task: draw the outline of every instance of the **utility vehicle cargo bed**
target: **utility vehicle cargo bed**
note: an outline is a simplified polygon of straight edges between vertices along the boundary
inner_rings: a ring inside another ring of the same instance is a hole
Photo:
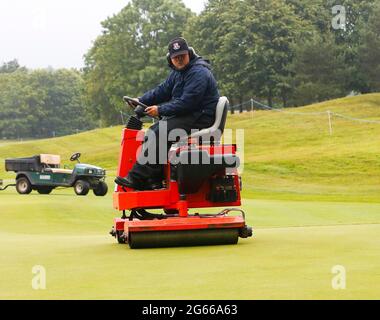
[[[32,156],[34,157],[26,158],[22,158],[6,159],[5,162],[5,167],[6,171],[16,171],[14,172],[23,171],[41,171],[41,169],[40,156]]]

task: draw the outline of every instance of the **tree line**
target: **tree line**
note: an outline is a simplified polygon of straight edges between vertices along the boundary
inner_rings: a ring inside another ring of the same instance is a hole
[[[299,106],[344,96],[351,93],[366,93],[380,91],[380,0],[340,0],[340,12],[332,11],[337,2],[330,0],[209,0],[204,10],[197,16],[179,0],[132,0],[117,14],[102,22],[103,30],[85,56],[84,70],[30,71],[10,65],[4,65],[0,78],[0,133],[4,135],[3,123],[10,124],[3,116],[5,112],[9,118],[19,119],[17,123],[42,137],[56,128],[60,135],[65,133],[62,124],[68,121],[67,115],[74,111],[77,115],[78,122],[67,123],[65,132],[101,124],[105,126],[120,123],[120,111],[127,111],[121,99],[123,95],[138,96],[162,82],[171,70],[167,66],[166,55],[168,41],[177,36],[184,36],[200,55],[210,60],[222,95],[227,95],[234,105],[253,97],[272,106]],[[29,122],[13,113],[18,109],[23,110],[29,106]],[[16,91],[22,95],[23,102],[12,100]],[[9,90],[3,88],[2,81],[14,82],[15,88],[8,84]],[[42,118],[47,119],[51,116],[56,120],[45,122],[40,130]],[[39,110],[43,118],[31,114],[30,110]],[[49,90],[49,85],[55,86],[55,90]],[[63,110],[64,117],[57,117]]]
[[[166,45],[171,38],[180,35],[184,36],[199,54],[210,60],[222,94],[228,96],[234,105],[253,97],[266,103],[270,106],[300,106],[347,95],[351,93],[368,93],[380,90],[380,0],[339,0],[344,9],[345,19],[339,19],[338,29],[333,24],[334,18],[340,18],[332,11],[337,1],[329,0],[209,0],[204,11],[196,15],[186,8],[181,1],[167,0],[133,0],[118,14],[103,22],[103,34],[97,38],[93,47],[86,56],[86,66],[84,73],[88,103],[92,103],[97,117],[105,123],[113,123],[118,118],[118,112],[123,106],[120,97],[124,94],[137,96],[161,82],[170,71],[166,66]]]
[[[30,70],[19,66],[18,62],[14,60],[3,64],[0,68],[0,139],[7,139],[43,138],[66,135],[95,127],[94,121],[86,109],[84,101],[84,81],[80,71],[67,69],[55,70],[44,69],[40,70]]]

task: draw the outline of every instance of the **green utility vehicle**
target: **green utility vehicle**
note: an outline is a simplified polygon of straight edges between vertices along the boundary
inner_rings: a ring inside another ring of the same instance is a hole
[[[92,165],[80,163],[79,159],[81,155],[80,153],[74,153],[69,160],[73,161],[78,161],[73,170],[60,167],[61,163],[61,159],[59,155],[42,154],[27,158],[5,159],[5,165],[6,171],[13,171],[17,174],[15,186],[18,194],[30,194],[34,189],[40,194],[50,194],[56,187],[73,187],[76,194],[80,196],[86,196],[91,188],[96,196],[105,196],[108,191],[108,187],[105,181],[106,171],[101,168]],[[8,187],[7,185],[3,190]]]

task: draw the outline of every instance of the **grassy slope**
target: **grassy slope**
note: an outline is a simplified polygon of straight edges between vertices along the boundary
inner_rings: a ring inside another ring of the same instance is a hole
[[[247,188],[256,197],[260,196],[290,199],[305,198],[324,199],[350,201],[380,201],[380,124],[373,124],[348,121],[333,117],[333,136],[329,134],[328,118],[327,114],[317,115],[297,115],[288,113],[260,111],[248,114],[232,116],[228,124],[233,128],[246,128],[245,140],[245,181]],[[353,117],[380,120],[380,94],[368,95],[341,99],[327,102],[307,107],[289,110],[289,112],[323,112],[328,110]]]
[[[380,124],[373,124],[353,122],[337,118],[333,119],[334,134],[329,136],[327,114],[319,115],[295,115],[288,113],[265,111],[254,112],[229,116],[228,123],[229,128],[245,130],[245,160],[244,175],[245,189],[244,193],[246,197],[351,201],[379,201],[380,189]],[[0,163],[7,157],[26,156],[41,153],[59,153],[65,160],[75,151],[82,151],[84,162],[97,164],[111,170],[109,176],[114,176],[118,158],[121,127],[101,129],[76,135],[54,139],[16,143],[0,144]],[[340,99],[298,109],[289,109],[288,112],[312,112],[331,111],[355,117],[380,120],[380,93],[362,96]],[[5,174],[1,165],[0,177],[13,178],[12,174]]]

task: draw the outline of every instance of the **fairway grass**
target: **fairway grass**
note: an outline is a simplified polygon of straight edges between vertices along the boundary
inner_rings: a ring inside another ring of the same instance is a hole
[[[249,225],[255,227],[255,237],[248,239],[240,239],[239,245],[204,247],[132,250],[127,245],[118,245],[108,232],[117,213],[111,209],[111,197],[98,198],[92,195],[82,198],[72,195],[71,190],[57,191],[50,196],[36,195],[20,196],[11,191],[0,194],[1,204],[0,248],[2,259],[0,267],[0,298],[7,299],[238,299],[380,299],[380,204],[265,200],[245,200],[244,205]],[[35,264],[45,266],[47,274],[47,289],[43,291],[32,290],[32,268]],[[345,266],[347,273],[347,289],[338,291],[333,289],[331,283],[334,276],[330,270],[336,265]],[[214,209],[206,212],[218,212]]]

